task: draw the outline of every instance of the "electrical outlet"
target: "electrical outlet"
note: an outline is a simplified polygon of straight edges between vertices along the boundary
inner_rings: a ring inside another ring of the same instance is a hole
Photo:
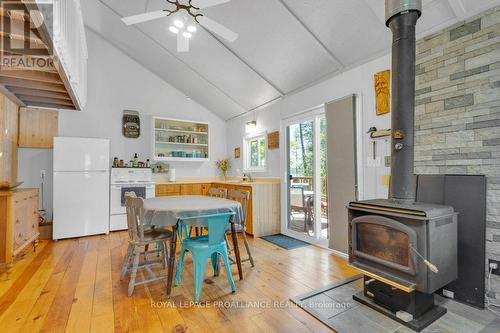
[[[496,264],[497,266],[497,268],[492,270],[492,274],[497,275],[499,275],[500,277],[500,261],[491,259],[489,259],[488,262],[489,266],[491,264]],[[490,269],[488,266],[488,270]]]

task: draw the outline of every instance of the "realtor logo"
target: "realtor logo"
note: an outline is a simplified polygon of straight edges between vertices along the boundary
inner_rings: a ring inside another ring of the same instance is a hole
[[[53,35],[53,1],[10,1],[0,0],[0,38],[1,36],[0,70],[54,70],[55,66],[52,55],[52,47],[50,35]]]

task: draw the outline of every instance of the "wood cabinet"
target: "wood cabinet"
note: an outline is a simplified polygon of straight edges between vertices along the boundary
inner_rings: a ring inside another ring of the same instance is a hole
[[[160,185],[156,185],[156,196],[173,196],[180,195],[180,189],[181,185],[177,184],[158,184]]]
[[[250,192],[250,198],[248,208],[246,225],[248,234],[258,237],[279,233],[280,231],[280,187],[279,183],[274,184],[262,184],[244,185],[221,183],[213,182],[215,183],[177,184],[160,184],[156,185],[156,196],[189,195],[207,195],[210,187],[223,188],[230,190],[245,190]]]
[[[30,108],[21,108],[19,112],[19,147],[26,148],[53,148],[53,138],[58,135],[58,112],[46,110]]]
[[[38,208],[39,200],[38,189],[20,189],[18,190],[0,192],[0,266],[6,270],[9,278],[13,265],[14,258],[31,244],[35,247],[37,243],[39,235],[38,224]]]

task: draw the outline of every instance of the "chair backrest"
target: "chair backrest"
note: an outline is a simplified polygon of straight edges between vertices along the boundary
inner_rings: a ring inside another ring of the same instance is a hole
[[[246,226],[247,215],[248,209],[248,205],[250,198],[250,192],[245,190],[229,190],[227,195],[227,199],[239,202],[241,204],[243,213],[243,221],[241,221],[241,226]]]
[[[197,221],[201,221],[206,222],[206,226],[208,229],[208,237],[209,245],[216,245],[221,243],[224,239],[228,224],[231,218],[235,214],[229,211],[225,213],[212,214],[201,216],[192,217],[188,216],[184,217],[179,215],[180,222],[190,225]]]
[[[135,192],[129,192],[125,194],[125,202],[127,217],[127,221],[129,237],[129,241],[136,243],[142,243],[144,240],[144,216],[143,199],[136,197]]]
[[[290,189],[290,206],[293,208],[305,208],[305,201],[304,188],[302,187],[296,187],[292,186]]]
[[[221,188],[211,187],[208,191],[208,196],[222,198],[226,198],[227,196],[227,189],[223,188]]]

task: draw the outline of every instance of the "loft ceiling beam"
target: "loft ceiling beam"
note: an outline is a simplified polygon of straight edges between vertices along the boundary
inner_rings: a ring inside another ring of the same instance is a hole
[[[73,103],[69,100],[57,99],[53,98],[36,96],[26,95],[18,95],[19,99],[23,100],[26,104],[37,103],[47,103],[52,104],[63,105],[67,106],[74,107]]]
[[[325,44],[314,34],[283,0],[276,0],[283,8],[306,33],[324,52],[335,64],[339,68],[344,68],[345,66]]]
[[[50,83],[44,82],[34,81],[23,79],[0,77],[0,83],[8,87],[21,87],[42,90],[58,92],[66,92],[64,85],[60,84]]]
[[[9,89],[13,94],[18,95],[27,95],[41,97],[46,97],[71,101],[71,98],[67,93],[50,91],[41,90],[26,88],[10,86]]]

